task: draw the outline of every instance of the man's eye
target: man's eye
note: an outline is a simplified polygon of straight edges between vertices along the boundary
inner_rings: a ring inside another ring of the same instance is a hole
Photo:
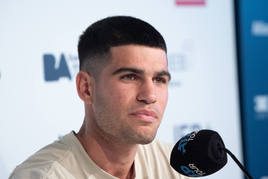
[[[133,74],[126,74],[128,75],[123,75],[120,79],[132,80],[136,80],[137,79],[137,75]]]
[[[167,83],[167,80],[165,78],[161,77],[155,77],[154,81],[158,83],[163,83],[163,84]]]

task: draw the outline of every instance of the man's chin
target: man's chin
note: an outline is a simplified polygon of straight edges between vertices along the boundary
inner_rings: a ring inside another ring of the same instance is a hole
[[[151,143],[155,138],[156,134],[152,135],[148,136],[149,135],[145,136],[143,135],[138,137],[136,141],[137,144],[142,144],[143,145]]]
[[[149,144],[154,140],[150,140],[150,142],[148,139],[147,141],[143,141],[138,144],[143,145]]]
[[[155,138],[156,136],[157,130],[151,128],[150,130],[146,129],[147,130],[134,130],[130,129],[127,131],[125,131],[123,135],[120,136],[125,136],[124,140],[125,140],[126,143],[131,144],[148,144],[152,142]]]

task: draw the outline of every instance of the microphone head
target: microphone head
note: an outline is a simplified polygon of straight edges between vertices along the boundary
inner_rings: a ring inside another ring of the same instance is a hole
[[[170,165],[178,172],[183,175],[191,177],[200,177],[209,175],[216,172],[222,168],[227,162],[227,153],[223,150],[225,146],[220,136],[217,132],[210,130],[201,130],[199,131],[195,131],[185,136],[178,141],[173,148],[170,158]]]

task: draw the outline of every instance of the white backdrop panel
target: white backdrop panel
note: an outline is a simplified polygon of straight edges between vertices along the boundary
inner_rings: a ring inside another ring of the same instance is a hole
[[[204,6],[177,6],[173,0],[164,1],[142,0],[131,1],[127,0],[101,1],[79,0],[75,1],[51,0],[42,1],[18,0],[9,1],[3,0],[0,4],[0,24],[1,28],[0,39],[0,124],[0,178],[7,178],[14,167],[40,148],[72,130],[78,130],[83,120],[83,104],[77,96],[74,81],[78,66],[76,47],[79,36],[86,27],[97,20],[112,15],[131,15],[142,19],[150,23],[160,31],[166,40],[168,48],[169,68],[172,75],[169,91],[169,101],[163,122],[159,130],[157,137],[168,142],[175,142],[183,135],[195,129],[208,128],[218,131],[223,138],[227,147],[231,149],[241,160],[241,140],[240,131],[235,47],[233,2],[231,0],[219,1],[207,0]],[[222,170],[214,175],[204,178],[242,178],[241,172],[230,159],[228,165]],[[45,72],[53,76],[52,72],[60,69],[70,74],[70,78],[64,77],[64,73],[60,73],[58,81],[45,81]],[[54,68],[45,67],[45,62],[48,56],[56,61]]]

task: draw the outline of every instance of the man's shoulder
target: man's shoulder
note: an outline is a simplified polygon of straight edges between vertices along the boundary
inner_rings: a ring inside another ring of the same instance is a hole
[[[10,174],[10,179],[17,178],[46,178],[50,176],[50,175],[54,175],[53,171],[56,169],[59,170],[64,170],[64,168],[62,165],[64,162],[64,160],[68,160],[68,156],[72,155],[71,146],[61,140],[52,143],[46,146],[31,156],[15,168],[11,175]],[[70,134],[66,135],[64,138],[68,138]]]

